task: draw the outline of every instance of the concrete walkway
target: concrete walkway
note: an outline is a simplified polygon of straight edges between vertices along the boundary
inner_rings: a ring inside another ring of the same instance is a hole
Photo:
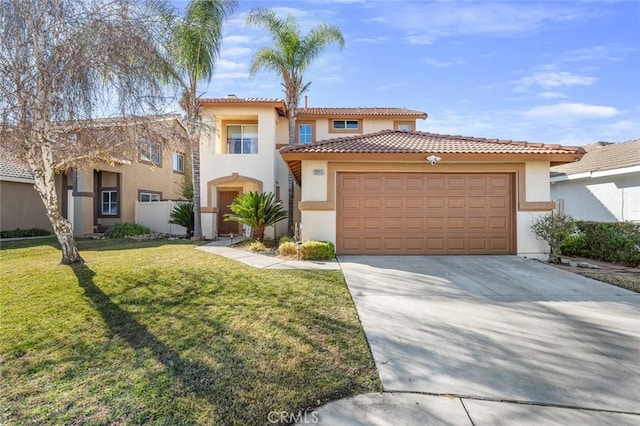
[[[204,245],[196,247],[197,249],[208,253],[211,253],[231,259],[259,269],[288,269],[311,270],[338,270],[341,268],[336,260],[324,261],[309,261],[287,260],[276,257],[268,256],[244,250],[229,247],[229,245],[242,241],[243,237],[237,237],[232,240],[229,238],[221,238]]]
[[[228,247],[231,240],[217,240],[197,248],[262,269],[342,269],[355,304],[383,384],[384,393],[365,394],[330,402],[314,411],[285,414],[299,425],[393,426],[444,425],[593,425],[640,426],[640,294],[585,278],[533,261],[511,256],[392,257],[341,257],[339,262],[287,261]]]

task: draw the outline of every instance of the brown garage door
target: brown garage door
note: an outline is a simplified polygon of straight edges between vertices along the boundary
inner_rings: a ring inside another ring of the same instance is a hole
[[[337,253],[342,254],[513,254],[515,250],[513,223],[514,216],[512,180],[512,174],[430,174],[408,173],[345,173],[337,174]]]

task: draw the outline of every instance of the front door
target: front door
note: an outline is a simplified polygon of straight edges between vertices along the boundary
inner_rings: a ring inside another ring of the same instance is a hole
[[[228,235],[232,233],[235,235],[240,235],[240,224],[237,222],[224,220],[226,214],[231,213],[230,206],[236,197],[240,194],[240,190],[234,189],[220,189],[218,192],[218,221],[217,225],[218,229],[218,235]]]

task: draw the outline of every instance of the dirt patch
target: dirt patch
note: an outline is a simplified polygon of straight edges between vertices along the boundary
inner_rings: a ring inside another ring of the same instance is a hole
[[[563,259],[571,261],[571,265],[550,264],[553,266],[562,269],[590,278],[594,279],[636,292],[640,293],[640,268],[636,268],[583,258],[570,258],[563,256]],[[576,265],[585,263],[597,267],[595,268],[585,268]]]

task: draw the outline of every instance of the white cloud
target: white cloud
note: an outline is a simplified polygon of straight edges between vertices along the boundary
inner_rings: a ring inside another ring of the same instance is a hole
[[[390,37],[386,36],[375,36],[377,37],[361,38],[357,38],[349,41],[352,43],[359,43],[376,44],[380,44],[386,42],[390,40]]]
[[[534,31],[549,23],[573,21],[594,14],[587,5],[571,3],[521,2],[516,3],[498,2],[453,2],[439,1],[415,3],[389,2],[386,7],[379,3],[378,9],[381,9],[377,17],[368,19],[369,22],[386,23],[406,33],[406,41],[413,44],[431,44],[437,39],[451,36],[484,34],[488,35],[509,36]]]
[[[594,105],[579,103],[560,103],[558,104],[537,106],[529,109],[522,114],[526,117],[540,119],[548,119],[560,121],[569,121],[578,119],[595,118],[610,118],[620,113],[615,107]]]
[[[231,47],[227,48],[223,48],[223,53],[225,57],[244,57],[249,56],[251,55],[253,51],[251,48],[245,47]]]
[[[637,48],[631,48],[616,46],[591,46],[593,47],[581,48],[568,52],[564,55],[564,59],[569,62],[592,61],[602,61],[600,60],[617,61],[622,60],[624,55],[627,53],[636,52]]]
[[[547,89],[551,89],[566,86],[580,85],[583,86],[589,86],[598,80],[596,77],[581,75],[566,71],[559,71],[542,70],[533,73],[521,79],[512,82],[515,86],[515,92],[522,92],[527,90],[532,87],[537,86]]]
[[[461,58],[452,58],[448,60],[439,60],[435,58],[429,57],[425,57],[422,61],[426,64],[438,68],[445,68],[464,64],[467,62]]]
[[[563,93],[555,91],[546,91],[548,92],[543,92],[538,94],[539,97],[547,99],[554,99],[567,98],[567,96]]]

